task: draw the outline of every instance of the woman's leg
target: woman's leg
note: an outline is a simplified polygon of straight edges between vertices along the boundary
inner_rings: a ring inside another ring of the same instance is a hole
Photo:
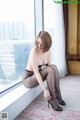
[[[52,68],[51,67],[48,67],[44,68],[44,69],[40,71],[40,73],[44,82],[45,78],[47,81],[49,90],[52,98],[51,99],[52,102],[55,110],[56,109],[59,107],[58,99],[57,101],[55,93],[54,80],[54,72]],[[34,74],[30,76],[27,74],[27,71],[23,76],[23,83],[26,87],[30,87],[30,88],[38,86],[39,84],[36,79],[35,75]],[[28,76],[30,77],[27,77]]]
[[[48,86],[51,94],[53,94],[54,98],[56,98],[55,93],[54,80],[54,72],[52,68],[51,67],[48,67],[44,68],[44,69],[40,71],[41,76],[43,80],[43,81],[47,80]],[[34,73],[29,72],[25,71],[22,78],[23,84],[27,87],[32,88],[38,86],[39,84],[34,74]]]
[[[47,81],[48,88],[50,92],[51,98],[50,102],[52,103],[55,110],[59,107],[59,103],[56,97],[55,91],[55,87],[54,84],[55,86],[54,81],[54,74],[55,74],[52,68],[48,66],[49,67],[44,68],[40,73],[43,79],[46,72],[47,74],[45,77],[45,78]],[[61,108],[60,107],[60,109],[61,109]]]
[[[25,87],[30,88],[31,88],[35,87],[39,85],[38,81],[37,81],[35,76],[33,72],[31,72],[25,71],[22,78],[22,81]]]
[[[60,88],[59,75],[58,70],[56,66],[57,65],[48,65],[53,69],[54,73],[54,78],[55,88],[56,92],[60,92]]]
[[[54,77],[55,89],[56,96],[60,103],[62,103],[63,100],[62,99],[60,87],[59,74],[58,70],[56,65],[51,65],[49,66],[53,69],[54,73]]]

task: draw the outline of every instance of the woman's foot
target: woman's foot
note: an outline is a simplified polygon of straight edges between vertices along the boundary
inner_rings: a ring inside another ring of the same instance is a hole
[[[58,103],[61,105],[66,105],[66,104],[64,100],[63,99],[62,101]]]
[[[63,111],[63,110],[60,106],[56,109],[54,110],[56,111]]]
[[[66,104],[64,100],[62,100],[62,97],[60,92],[56,92],[56,97],[59,102],[60,105],[66,105]]]
[[[58,111],[63,111],[63,110],[59,105],[57,101],[56,102],[54,98],[53,100],[48,100],[48,107],[49,109],[49,104],[52,106],[53,110]]]

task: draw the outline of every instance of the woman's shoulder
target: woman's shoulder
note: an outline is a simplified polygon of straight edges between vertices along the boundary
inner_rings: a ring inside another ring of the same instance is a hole
[[[36,55],[36,47],[33,47],[30,52],[30,55]]]
[[[30,52],[36,52],[36,47],[33,47]]]

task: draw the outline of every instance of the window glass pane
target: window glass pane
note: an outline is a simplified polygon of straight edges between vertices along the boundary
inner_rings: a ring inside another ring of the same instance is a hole
[[[34,0],[29,0],[27,3],[26,0],[0,0],[0,92],[1,94],[3,90],[4,91],[15,84],[16,84],[21,81],[21,77],[23,73],[24,72],[26,67],[29,54],[31,48],[32,48],[34,41]]]

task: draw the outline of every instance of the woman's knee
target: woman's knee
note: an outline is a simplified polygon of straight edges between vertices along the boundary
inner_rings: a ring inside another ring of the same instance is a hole
[[[51,66],[48,66],[47,68],[47,72],[53,74],[54,74],[54,71]]]
[[[27,78],[27,74],[26,71],[23,73],[22,80],[23,81]]]
[[[57,66],[52,64],[51,66],[55,71],[59,71],[58,70]]]
[[[23,85],[27,88],[34,88],[30,85],[32,84],[27,83],[24,81],[23,80]]]
[[[29,80],[28,81],[28,77],[27,79],[23,78],[22,81],[22,83],[25,87],[30,88],[31,88],[31,84]]]
[[[23,75],[22,78],[22,82],[27,78]]]

